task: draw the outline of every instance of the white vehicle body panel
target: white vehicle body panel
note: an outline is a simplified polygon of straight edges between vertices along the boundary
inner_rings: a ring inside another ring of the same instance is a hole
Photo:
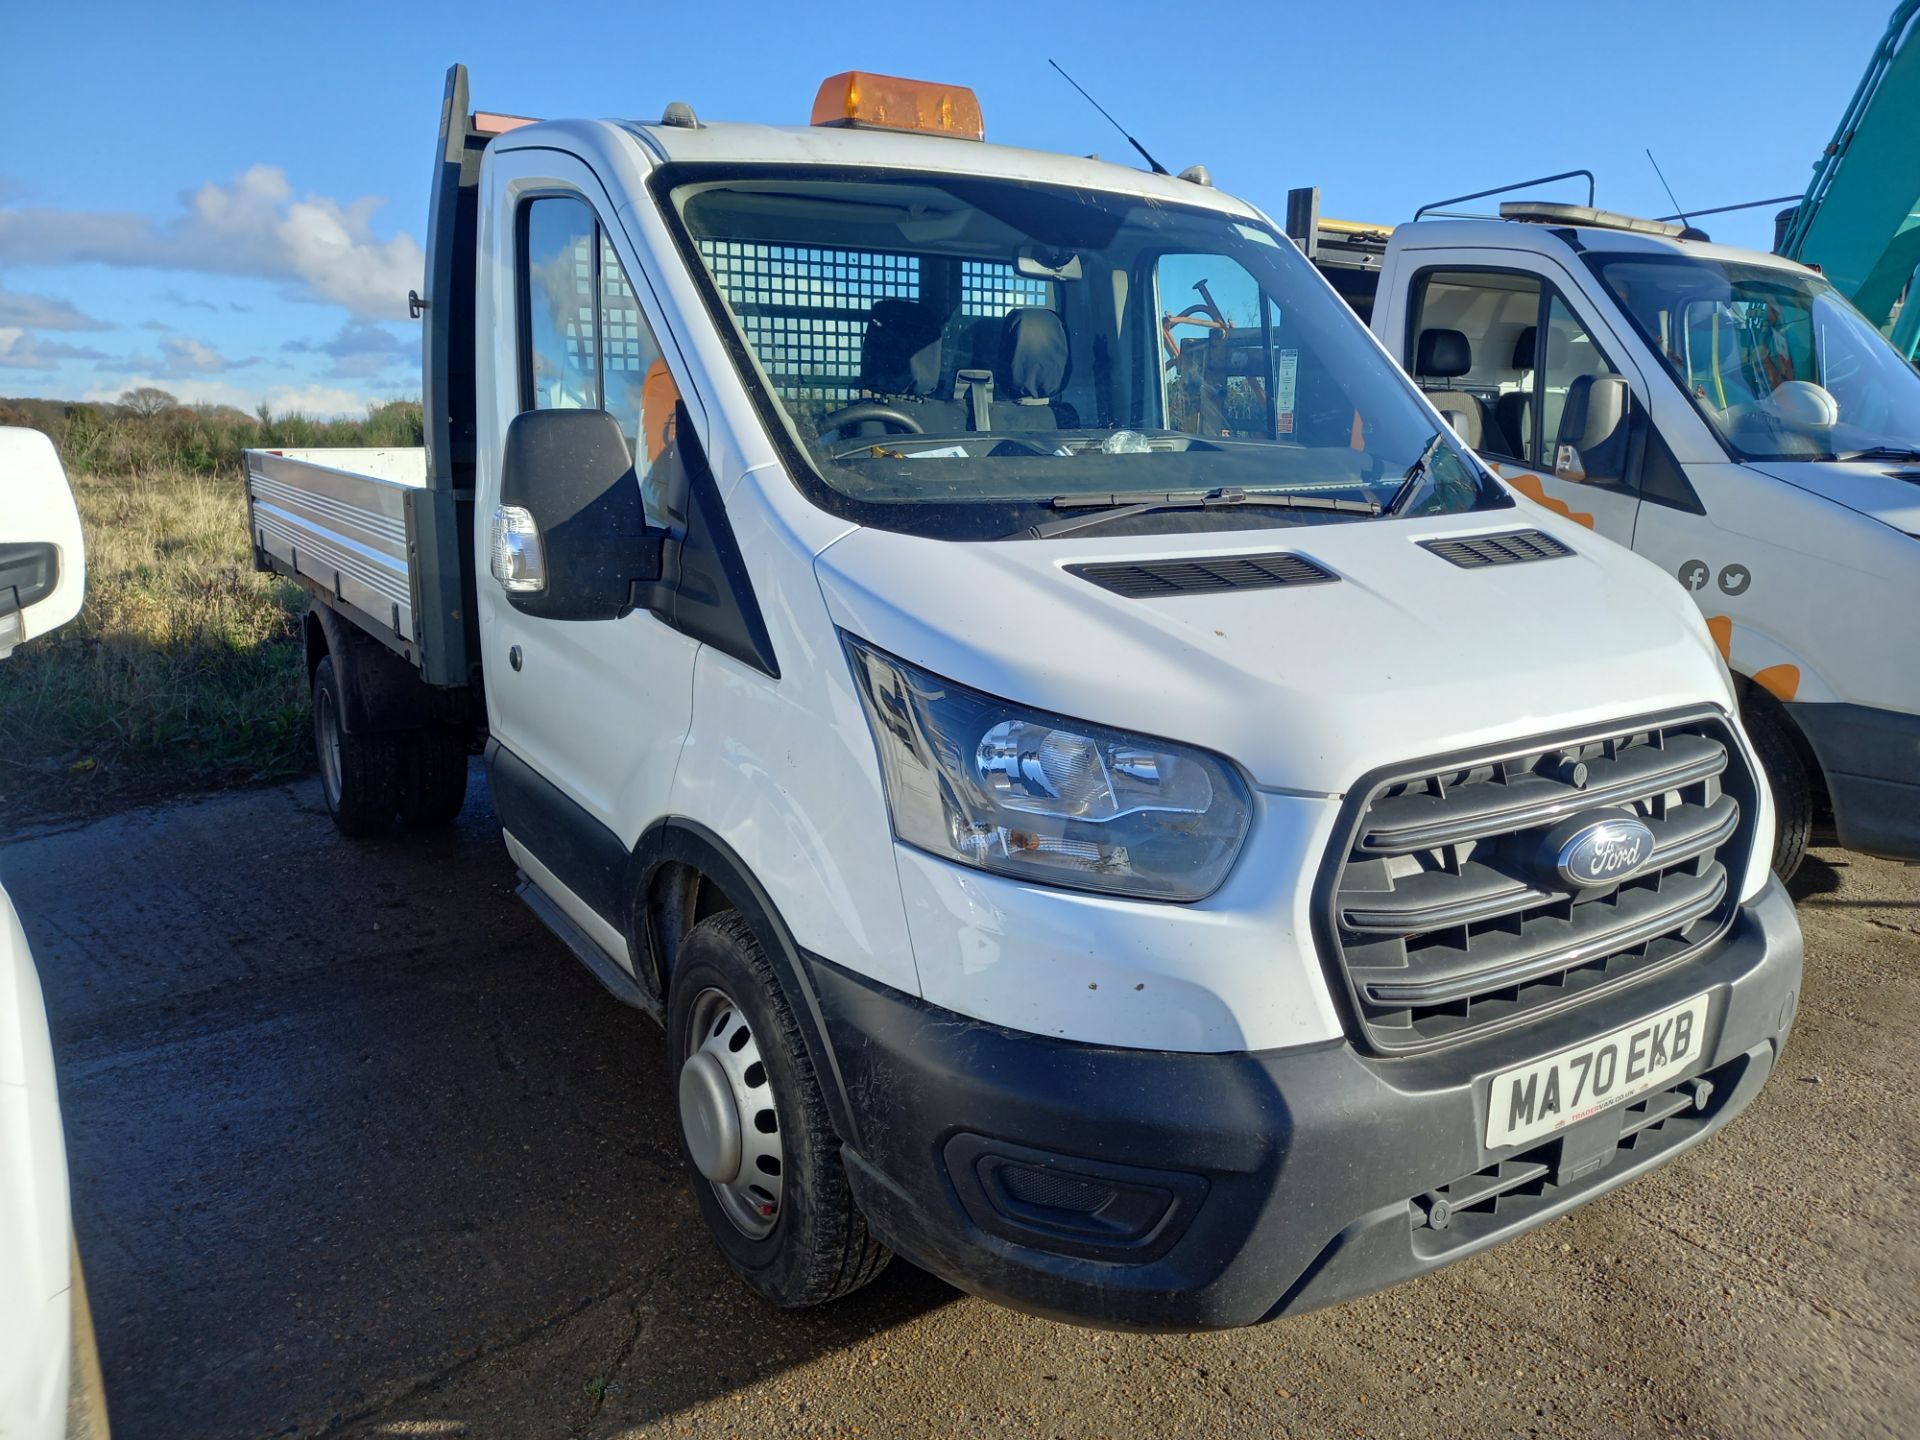
[[[20,921],[4,890],[0,890],[0,1435],[10,1440],[58,1440],[67,1433],[69,1375],[72,1346],[72,1235],[68,1176],[50,1036],[41,987]],[[0,621],[0,658],[19,640],[37,638],[77,615],[85,590],[84,545],[75,503],[51,440],[37,431],[0,426],[0,543],[54,544],[59,566],[51,592]]]
[[[49,1035],[40,986],[20,922],[4,891],[0,891],[0,1337],[0,1435],[28,1440],[56,1440],[65,1433],[71,1327],[70,1212],[66,1162]]]
[[[1552,280],[1629,380],[1634,396],[1683,468],[1706,510],[1704,516],[1509,464],[1498,465],[1503,477],[1531,498],[1632,548],[1691,592],[1732,670],[1785,701],[1852,704],[1920,714],[1920,635],[1909,622],[1920,597],[1920,485],[1888,475],[1889,463],[1732,462],[1707,424],[1593,273],[1578,260],[1557,227],[1502,221],[1432,221],[1396,229],[1383,263],[1372,325],[1377,336],[1406,363],[1416,281],[1427,269],[1480,267],[1522,271]],[[1793,263],[1736,248],[1612,230],[1581,230],[1583,246],[1612,253],[1677,254],[1799,271]]]
[[[51,439],[36,430],[0,426],[0,545],[18,543],[50,543],[56,547],[58,570],[52,591],[14,614],[0,618],[0,659],[17,644],[55,630],[78,614],[85,590],[85,548],[77,511]]]

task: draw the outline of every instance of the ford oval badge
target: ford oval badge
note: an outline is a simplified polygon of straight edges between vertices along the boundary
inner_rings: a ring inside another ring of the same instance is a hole
[[[1623,816],[1585,824],[1566,837],[1554,856],[1554,866],[1560,879],[1571,888],[1583,890],[1620,884],[1642,870],[1650,860],[1655,843],[1651,829],[1636,819]]]

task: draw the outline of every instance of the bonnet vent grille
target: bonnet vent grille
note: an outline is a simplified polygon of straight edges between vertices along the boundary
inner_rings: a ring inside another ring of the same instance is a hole
[[[1067,567],[1070,573],[1131,599],[1335,582],[1339,577],[1303,556],[1282,552],[1185,559],[1075,565]]]
[[[1417,542],[1422,546],[1459,567],[1472,569],[1561,558],[1573,553],[1569,547],[1550,535],[1535,529],[1502,534]]]

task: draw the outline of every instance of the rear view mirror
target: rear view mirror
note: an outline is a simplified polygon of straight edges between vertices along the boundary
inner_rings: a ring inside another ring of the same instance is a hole
[[[0,659],[8,655],[18,643],[48,633],[77,615],[84,594],[85,556],[77,509],[52,440],[36,430],[0,426]]]
[[[1082,277],[1082,260],[1079,254],[1069,250],[1026,244],[1017,251],[1015,267],[1018,274],[1022,277],[1063,281],[1079,281]]]
[[[1593,483],[1624,483],[1628,464],[1632,395],[1626,378],[1618,376],[1580,376],[1570,386],[1554,452],[1553,469],[1556,476],[1571,481]]]
[[[517,416],[508,428],[502,459],[500,502],[491,520],[490,571],[514,607],[536,617],[559,620],[616,619],[647,603],[647,587],[661,578],[665,532],[647,526],[639,482],[625,436],[614,416],[597,409],[529,411]]]

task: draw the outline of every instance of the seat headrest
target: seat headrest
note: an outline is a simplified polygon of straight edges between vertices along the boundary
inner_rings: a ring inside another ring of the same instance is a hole
[[[1511,368],[1523,371],[1534,368],[1537,327],[1530,324],[1520,332],[1516,340],[1512,353]]]
[[[871,393],[889,396],[920,396],[933,394],[939,382],[942,360],[942,325],[934,308],[919,302],[899,299],[885,299],[874,302],[862,339],[861,387]]]
[[[1012,309],[1006,316],[1001,335],[998,381],[1014,399],[1053,401],[1064,389],[1070,370],[1070,352],[1066,328],[1057,313],[1041,306]]]
[[[1453,378],[1467,373],[1472,368],[1471,351],[1467,337],[1459,330],[1436,328],[1422,330],[1417,346],[1415,374],[1420,377]]]

